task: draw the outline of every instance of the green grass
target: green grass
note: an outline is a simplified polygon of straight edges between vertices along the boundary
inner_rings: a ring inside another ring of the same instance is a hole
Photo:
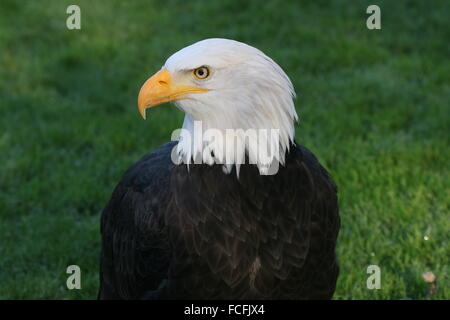
[[[169,104],[152,110],[146,122],[141,120],[136,107],[137,92],[144,80],[159,68],[170,54],[195,41],[210,37],[226,37],[246,42],[263,50],[281,65],[292,79],[299,95],[296,103],[301,119],[297,132],[297,140],[312,150],[331,173],[339,186],[342,226],[338,246],[341,271],[335,299],[426,299],[428,289],[421,273],[431,271],[437,275],[439,288],[433,299],[450,299],[450,177],[449,173],[450,121],[450,30],[448,26],[450,2],[446,1],[252,1],[99,1],[25,1],[1,0],[0,9],[0,299],[93,299],[98,290],[99,214],[123,172],[145,153],[168,140],[172,131],[180,126],[183,115]],[[67,5],[77,3],[82,9],[82,30],[68,31],[65,25]],[[370,31],[365,27],[368,4],[378,4],[382,11],[382,30]],[[82,290],[67,290],[65,269],[72,263],[82,268]],[[382,274],[381,290],[367,290],[366,266],[379,264]]]

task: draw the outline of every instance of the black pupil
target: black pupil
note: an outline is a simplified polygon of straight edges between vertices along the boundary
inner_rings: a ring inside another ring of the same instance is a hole
[[[198,73],[199,76],[203,76],[204,74],[204,69],[198,69],[197,73]]]

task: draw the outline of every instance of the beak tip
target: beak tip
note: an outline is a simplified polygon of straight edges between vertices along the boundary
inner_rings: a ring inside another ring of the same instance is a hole
[[[139,112],[141,116],[145,121],[146,119],[146,110],[144,107],[143,109],[139,108]]]

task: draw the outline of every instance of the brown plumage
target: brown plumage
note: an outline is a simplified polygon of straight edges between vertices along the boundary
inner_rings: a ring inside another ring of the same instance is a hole
[[[336,187],[329,175],[309,150],[297,145],[292,145],[286,159],[276,175],[260,175],[255,165],[242,165],[238,179],[234,171],[224,175],[221,165],[190,165],[174,165],[169,154],[177,142],[170,142],[146,155],[126,172],[103,212],[101,221],[102,241],[100,298],[109,299],[330,299],[334,293],[338,271],[335,250],[339,221]]]

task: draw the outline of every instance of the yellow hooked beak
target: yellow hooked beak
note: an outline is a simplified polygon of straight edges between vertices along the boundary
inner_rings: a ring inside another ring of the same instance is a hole
[[[167,69],[162,69],[147,80],[143,85],[140,90],[138,98],[138,109],[143,119],[146,119],[146,109],[166,102],[184,99],[186,94],[206,92],[210,90],[192,86],[180,85],[179,86],[173,83],[170,73]]]

